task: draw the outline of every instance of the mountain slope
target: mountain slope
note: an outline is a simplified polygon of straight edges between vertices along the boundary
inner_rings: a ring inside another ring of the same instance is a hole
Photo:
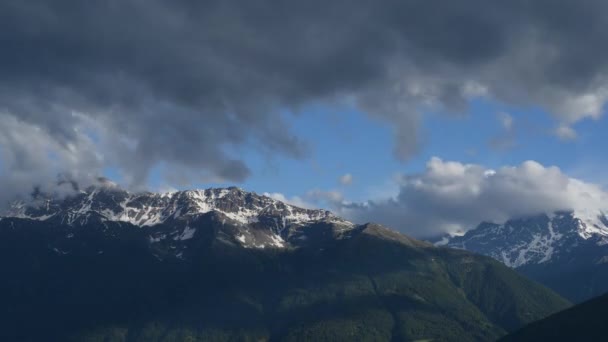
[[[513,341],[601,341],[606,339],[606,325],[608,322],[608,295],[602,295],[536,322],[532,323],[500,340],[506,342]]]
[[[192,209],[189,196],[178,193],[170,195],[186,201],[168,201],[157,210],[158,223],[133,224],[132,216],[121,221],[107,212],[112,203],[124,203],[120,207],[136,207],[132,201],[116,200],[119,193],[92,189],[75,199],[41,201],[34,208],[21,205],[18,213],[0,220],[0,265],[5,281],[0,282],[0,339],[20,341],[180,341],[271,340],[275,341],[394,340],[420,340],[489,341],[568,306],[568,302],[552,292],[528,280],[496,261],[464,251],[436,247],[373,224],[355,225],[323,211],[310,211],[293,207],[265,197],[233,188],[208,190],[225,194],[210,201],[209,206],[217,209]],[[231,219],[230,214],[242,213],[248,205],[261,202],[250,215],[254,220]],[[152,193],[145,198],[160,198]]]
[[[567,212],[560,212],[550,215],[545,214],[510,220],[503,224],[483,223],[463,236],[452,237],[446,246],[465,249],[478,253],[490,256],[516,269],[521,273],[551,288],[572,301],[579,302],[608,291],[608,221],[602,212],[595,215]]]

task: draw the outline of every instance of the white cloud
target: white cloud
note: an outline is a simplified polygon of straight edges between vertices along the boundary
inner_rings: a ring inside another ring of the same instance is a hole
[[[11,201],[26,198],[35,189],[44,192],[61,195],[73,191],[72,186],[66,180],[75,181],[84,187],[96,181],[103,162],[103,156],[91,152],[95,143],[91,137],[84,133],[87,129],[87,123],[79,120],[72,133],[72,142],[58,142],[46,128],[29,124],[10,115],[0,112],[0,189],[0,210]]]
[[[327,191],[319,189],[312,189],[302,196],[287,196],[282,193],[275,192],[275,193],[264,192],[263,195],[285,203],[287,203],[299,207],[309,209],[317,209],[321,208],[330,209],[335,209],[340,207],[344,201],[344,197],[341,192],[334,190],[329,190]]]
[[[310,203],[298,196],[287,197],[284,194],[275,192],[276,193],[272,193],[264,192],[263,195],[279,201],[303,208],[312,209],[316,207],[314,204]]]
[[[341,192],[335,190],[325,191],[317,189],[314,189],[307,192],[306,197],[309,200],[315,203],[326,203],[332,205],[334,205],[342,202],[344,198]]]
[[[515,119],[508,113],[504,112],[500,112],[496,115],[498,121],[502,128],[502,132],[498,135],[489,140],[489,146],[497,150],[506,150],[511,148],[516,145],[516,132]]]
[[[498,119],[503,127],[506,131],[511,131],[513,127],[514,122],[514,118],[509,114],[505,112],[501,112],[499,113],[498,114]]]
[[[585,118],[599,119],[602,115],[604,106],[608,100],[608,87],[601,85],[589,92],[574,94],[563,94],[564,96],[560,103],[560,107],[555,111],[558,115],[558,118],[566,122],[575,122]]]
[[[599,211],[605,209],[608,202],[608,195],[600,186],[567,176],[557,166],[546,167],[534,161],[527,161],[517,166],[507,166],[492,170],[476,164],[466,164],[433,158],[427,164],[425,171],[419,174],[403,175],[400,184],[400,193],[395,197],[358,204],[344,204],[337,209],[344,216],[358,222],[374,221],[382,223],[409,234],[420,237],[426,237],[446,232],[451,233],[468,230],[483,221],[501,222],[512,217],[562,210]]]
[[[563,125],[558,126],[554,132],[556,136],[562,140],[573,140],[577,138],[577,134],[575,130],[571,127],[566,125],[561,124]]]
[[[353,176],[349,173],[343,175],[339,178],[339,182],[343,185],[351,185],[353,181]]]

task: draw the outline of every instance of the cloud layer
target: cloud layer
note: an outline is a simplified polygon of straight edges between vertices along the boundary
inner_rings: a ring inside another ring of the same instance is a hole
[[[351,106],[394,127],[394,155],[405,161],[418,151],[420,118],[427,109],[457,113],[465,110],[470,97],[483,96],[510,104],[539,106],[551,112],[559,123],[558,135],[569,138],[575,135],[569,126],[580,119],[600,116],[608,95],[607,3],[603,1],[508,1],[499,3],[479,0],[451,1],[284,1],[140,0],[89,2],[70,0],[44,1],[9,0],[0,2],[0,110],[3,130],[12,134],[2,137],[2,185],[41,181],[36,173],[100,174],[107,167],[117,168],[132,185],[144,185],[152,169],[171,167],[165,177],[175,183],[217,179],[241,183],[251,172],[238,153],[246,145],[264,153],[302,159],[308,154],[306,142],[291,133],[285,112],[298,113],[308,105]]]
[[[579,210],[598,213],[608,208],[608,193],[598,186],[569,177],[556,167],[546,167],[534,161],[527,161],[517,166],[509,166],[494,170],[479,165],[462,163],[432,158],[427,164],[425,171],[419,174],[403,175],[399,182],[400,192],[395,198],[364,203],[334,203],[337,209],[344,215],[358,222],[377,221],[418,237],[428,237],[443,233],[453,233],[466,231],[483,221],[503,222],[509,218],[565,210]]]

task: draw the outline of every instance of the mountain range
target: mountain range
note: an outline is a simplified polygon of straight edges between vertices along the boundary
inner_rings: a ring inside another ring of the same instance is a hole
[[[530,280],[494,259],[459,249],[436,247],[374,223],[355,224],[324,210],[303,209],[264,196],[234,188],[133,194],[112,185],[89,188],[61,198],[37,194],[31,201],[14,203],[0,220],[0,266],[4,281],[0,283],[0,340],[15,341],[346,341],[354,340],[385,341],[435,340],[448,341],[491,341],[569,306],[569,302],[550,290]]]
[[[110,222],[146,228],[151,244],[178,244],[182,241],[193,238],[197,228],[192,223],[205,214],[211,213],[217,216],[226,228],[221,231],[221,238],[228,242],[247,248],[263,249],[268,247],[281,248],[300,246],[308,244],[320,243],[325,233],[300,229],[310,224],[322,222],[331,227],[327,234],[349,233],[354,224],[338,217],[325,210],[313,210],[300,208],[263,196],[247,192],[235,187],[171,192],[159,194],[150,192],[133,194],[110,184],[104,187],[91,187],[86,190],[62,199],[58,199],[41,197],[29,202],[14,202],[5,216],[39,221],[51,224],[74,226],[96,223],[103,226]],[[171,230],[155,228],[171,226]]]
[[[608,292],[608,220],[603,212],[582,212],[565,211],[513,219],[500,224],[485,222],[461,236],[452,237],[443,241],[449,247],[459,248],[490,256],[517,270],[522,274],[547,286],[574,302],[580,302]]]

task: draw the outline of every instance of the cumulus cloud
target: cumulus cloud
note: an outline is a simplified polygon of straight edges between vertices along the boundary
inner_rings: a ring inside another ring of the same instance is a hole
[[[308,154],[307,143],[292,133],[285,112],[300,112],[308,105],[351,106],[394,127],[394,156],[405,161],[418,151],[419,125],[426,110],[459,113],[465,111],[470,98],[481,96],[515,105],[543,107],[566,126],[582,119],[599,117],[608,98],[608,57],[605,1],[507,1],[498,3],[478,0],[451,1],[277,1],[142,0],[84,2],[75,0],[27,1],[8,0],[0,2],[0,113],[19,124],[25,140],[45,139],[45,156],[33,148],[23,148],[14,138],[2,140],[4,176],[13,171],[37,181],[27,162],[35,159],[40,171],[60,169],[56,156],[70,161],[59,171],[98,174],[106,167],[116,168],[130,184],[144,185],[151,170],[166,165],[172,170],[165,175],[184,181],[199,181],[211,178],[235,182],[245,181],[251,171],[235,150],[245,145],[270,154],[302,159]],[[16,151],[29,154],[15,160]]]
[[[348,173],[343,175],[339,178],[339,180],[340,184],[345,185],[351,185],[353,181],[353,177],[352,174]]]
[[[424,172],[418,174],[402,175],[399,194],[393,198],[362,203],[343,204],[337,209],[344,215],[358,222],[377,221],[418,237],[428,237],[443,233],[451,233],[462,232],[474,227],[482,221],[502,222],[510,218],[542,213],[549,213],[562,210],[578,210],[598,213],[608,207],[608,193],[599,186],[570,177],[554,166],[546,167],[534,161],[527,161],[517,166],[506,166],[495,170],[486,168],[480,165],[463,163],[432,158],[427,164]]]

